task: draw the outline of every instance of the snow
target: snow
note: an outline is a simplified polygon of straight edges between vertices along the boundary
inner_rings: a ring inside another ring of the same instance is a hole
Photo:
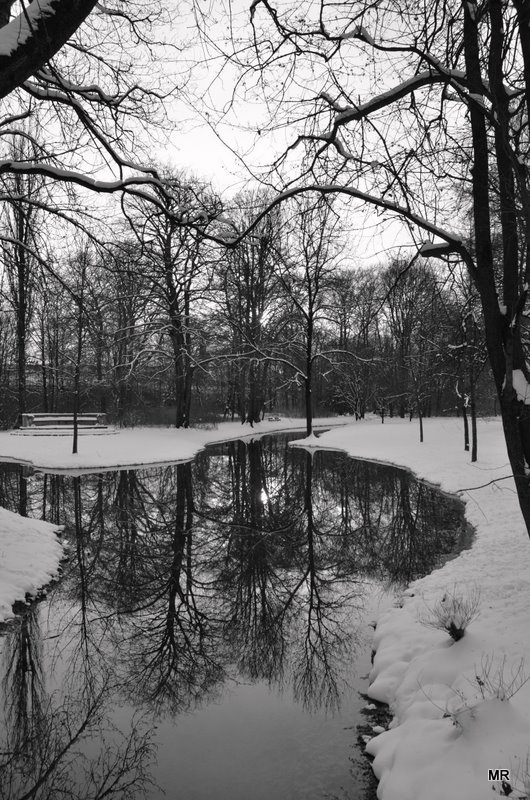
[[[17,16],[2,28],[0,36],[0,56],[8,56],[13,54],[17,48],[22,45],[33,35],[39,21],[49,16],[53,16],[55,12],[54,7],[56,4],[56,0],[34,0],[24,10],[24,12]]]
[[[485,109],[486,107],[483,96],[477,93],[474,93],[470,92],[468,96],[472,100],[483,108]]]
[[[113,193],[119,191],[133,191],[136,197],[140,197],[155,205],[162,205],[156,197],[138,188],[138,186],[153,186],[160,185],[156,178],[151,175],[139,175],[112,181],[106,181],[92,178],[85,173],[61,168],[39,162],[2,160],[0,164],[0,173],[4,172],[26,174],[39,174],[54,180],[77,184],[100,193]],[[51,92],[37,89],[34,84],[25,84],[26,88],[35,94],[39,94],[44,97],[49,97]],[[126,166],[129,162],[123,162],[122,166]]]
[[[419,250],[419,254],[425,257],[428,257],[432,255],[436,256],[442,253],[451,253],[453,250],[453,245],[448,242],[431,242],[427,241],[422,244]]]
[[[424,420],[425,442],[420,445],[416,422],[389,419],[383,424],[374,418],[322,434],[318,442],[324,447],[343,450],[354,456],[403,465],[447,491],[459,494],[466,503],[466,517],[477,531],[473,547],[428,576],[412,583],[403,596],[403,605],[382,612],[373,638],[376,651],[368,695],[389,704],[394,717],[389,730],[372,738],[366,748],[375,758],[373,768],[379,780],[378,797],[383,800],[481,800],[501,791],[501,782],[488,782],[488,769],[508,769],[514,797],[522,797],[529,770],[527,760],[530,750],[530,683],[523,682],[530,673],[530,639],[528,635],[528,610],[530,602],[530,545],[518,506],[499,420],[480,420],[478,428],[479,462],[471,464],[463,448],[462,422],[452,419]],[[454,643],[447,634],[420,623],[447,592],[459,592],[466,598],[476,586],[480,590],[479,614],[460,641]]]
[[[0,623],[13,617],[12,606],[15,601],[24,601],[26,593],[33,595],[53,578],[57,576],[57,568],[63,553],[62,545],[57,537],[58,527],[42,521],[26,518],[0,507]]]
[[[274,431],[305,429],[305,419],[284,417],[264,421],[251,427],[237,422],[221,422],[210,429],[204,428],[179,429],[162,427],[124,429],[117,431],[110,429],[107,434],[97,431],[83,431],[78,444],[79,454],[72,455],[72,434],[66,436],[62,430],[58,436],[51,430],[47,436],[42,431],[29,435],[25,429],[13,432],[0,432],[0,461],[14,461],[32,466],[36,469],[59,473],[67,471],[72,474],[153,464],[167,464],[191,459],[206,445],[231,439],[243,438]],[[326,427],[346,424],[352,418],[344,417],[332,417],[315,420],[315,426]]]
[[[313,433],[301,440],[297,440],[295,444],[298,446],[303,447],[312,448],[321,446],[320,437]]]
[[[344,40],[355,38],[358,38],[367,43],[373,46],[375,43],[375,41],[364,26],[360,25],[355,27],[354,29],[348,32],[342,34],[341,37]]]
[[[530,404],[530,388],[522,370],[514,369],[512,375],[513,387],[516,392],[518,400],[522,401],[525,404]]]
[[[374,636],[375,658],[370,677],[369,697],[389,704],[394,717],[387,731],[374,730],[366,748],[374,757],[374,771],[380,780],[378,791],[379,800],[481,800],[501,791],[501,783],[488,781],[488,769],[508,769],[514,798],[524,797],[529,776],[530,724],[530,643],[528,617],[530,602],[530,544],[517,503],[499,419],[478,420],[478,461],[472,465],[463,447],[462,421],[445,418],[424,420],[425,443],[419,444],[417,421],[387,419],[383,425],[376,417],[357,422],[342,418],[318,422],[343,425],[300,441],[300,445],[347,451],[350,455],[405,466],[449,492],[460,494],[466,505],[466,516],[477,532],[473,546],[429,575],[410,584],[397,605],[380,612]],[[0,434],[0,459],[24,461],[42,469],[83,471],[189,459],[205,444],[284,429],[305,428],[304,420],[269,420],[252,427],[224,422],[214,429],[179,430],[158,428],[125,430],[111,436],[85,436],[80,442],[80,454],[72,456],[70,438]],[[0,529],[8,533],[0,549],[3,564],[9,563],[19,593],[33,588],[52,574],[61,552],[51,526],[1,512]],[[447,633],[424,624],[443,597],[470,597],[479,590],[478,616],[470,622],[462,639],[454,643]],[[2,578],[2,613],[6,615],[7,591]],[[20,552],[12,557],[9,548],[18,544]]]

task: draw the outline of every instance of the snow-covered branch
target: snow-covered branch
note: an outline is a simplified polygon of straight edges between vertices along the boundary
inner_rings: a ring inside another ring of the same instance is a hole
[[[312,184],[304,186],[294,187],[278,194],[270,204],[258,214],[251,224],[239,237],[221,240],[228,246],[235,246],[258,225],[263,218],[267,216],[274,207],[291,198],[310,192],[322,195],[340,195],[352,197],[375,207],[404,218],[421,229],[443,240],[452,251],[464,256],[468,254],[460,236],[433,223],[408,208],[388,199],[367,193],[354,187],[337,184]]]
[[[33,0],[17,17],[0,29],[0,97],[5,97],[49,61],[74,33],[96,5],[96,0]]]
[[[139,175],[112,181],[107,181],[94,179],[80,172],[75,171],[35,162],[23,161],[1,160],[0,165],[0,174],[9,174],[40,175],[49,179],[77,185],[95,192],[106,194],[121,192],[140,198],[158,207],[165,212],[167,208],[163,201],[163,196],[169,196],[167,188],[163,182],[152,175]],[[160,196],[150,193],[139,187],[150,187],[154,187],[160,192]]]

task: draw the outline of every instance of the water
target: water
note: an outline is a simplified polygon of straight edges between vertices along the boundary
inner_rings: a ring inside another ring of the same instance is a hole
[[[333,452],[311,453],[286,446],[289,435],[228,443],[207,449],[192,462],[171,466],[79,476],[35,474],[22,467],[6,464],[0,475],[0,504],[65,525],[71,554],[60,583],[51,590],[46,601],[32,606],[0,640],[0,676],[3,712],[0,718],[0,800],[99,798],[112,786],[115,798],[188,800],[302,800],[368,798],[368,766],[356,743],[369,667],[371,620],[384,592],[430,571],[467,544],[467,535],[461,505],[400,470],[357,461]]]

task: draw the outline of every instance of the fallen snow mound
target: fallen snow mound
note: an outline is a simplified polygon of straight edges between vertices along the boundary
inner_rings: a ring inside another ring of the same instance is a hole
[[[15,601],[23,601],[27,593],[34,594],[56,576],[59,562],[63,554],[63,548],[57,536],[59,528],[49,523],[20,516],[0,507],[0,621],[4,621],[13,617],[12,606]]]

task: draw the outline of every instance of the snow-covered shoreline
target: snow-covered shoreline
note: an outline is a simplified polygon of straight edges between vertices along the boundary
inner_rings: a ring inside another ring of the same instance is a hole
[[[141,428],[118,431],[109,436],[84,434],[79,438],[79,454],[72,455],[72,435],[18,435],[13,432],[0,432],[0,461],[20,463],[37,470],[59,473],[77,474],[146,465],[157,465],[189,460],[208,444],[282,430],[300,430],[305,428],[305,420],[285,418],[262,422],[256,428],[244,427],[238,422],[220,424],[218,428],[179,430],[164,428]],[[60,561],[64,554],[63,547],[57,535],[61,528],[43,521],[21,516],[0,507],[0,623],[13,618],[12,605],[18,601],[24,601],[26,594],[34,596],[57,576]],[[348,420],[336,417],[315,422],[321,427],[340,424],[344,425]]]
[[[466,504],[466,516],[477,532],[472,547],[428,576],[414,582],[405,593],[402,606],[380,612],[374,639],[376,652],[368,694],[389,704],[394,717],[390,730],[375,736],[368,744],[379,780],[379,800],[480,800],[492,796],[491,788],[501,791],[501,783],[488,781],[488,769],[509,769],[514,798],[526,797],[530,790],[529,776],[530,732],[530,683],[523,682],[530,673],[530,638],[527,633],[530,602],[530,544],[517,503],[499,420],[479,420],[479,461],[473,465],[464,449],[461,421],[444,418],[425,420],[425,442],[420,445],[416,421],[368,419],[360,422],[337,418],[317,421],[322,425],[343,424],[301,445],[346,451],[349,455],[403,466],[448,492],[460,495]],[[78,455],[72,457],[70,437],[41,437],[0,435],[0,460],[19,461],[47,471],[95,471],[106,468],[166,463],[190,459],[207,444],[282,430],[304,430],[303,420],[270,420],[251,429],[238,423],[224,423],[214,430],[135,429],[113,436],[83,437]],[[420,622],[448,592],[468,596],[476,586],[480,589],[479,614],[460,641],[454,643],[447,634]],[[52,526],[47,526],[48,575],[60,559],[60,546]],[[42,523],[12,515],[13,540]],[[1,511],[0,525],[9,528],[8,512]]]
[[[454,419],[425,420],[425,443],[419,444],[417,423],[399,420],[371,420],[322,434],[319,445],[344,451],[353,456],[404,466],[448,492],[460,495],[466,504],[466,517],[476,530],[474,546],[429,575],[412,583],[403,598],[403,607],[386,610],[378,618],[374,641],[376,653],[370,679],[369,695],[390,705],[394,718],[389,731],[371,739],[367,751],[375,756],[374,771],[379,779],[378,796],[381,800],[481,800],[501,791],[501,780],[489,781],[488,769],[508,769],[514,798],[530,796],[530,683],[523,682],[530,673],[530,642],[528,621],[530,605],[530,545],[517,502],[499,419],[479,421],[479,460],[473,465],[463,447],[462,423]],[[470,596],[475,586],[480,590],[479,617],[471,622],[463,639],[454,643],[446,633],[428,627],[419,620],[429,618],[432,608],[449,593]],[[515,696],[506,699],[517,688]]]
[[[79,438],[78,453],[72,454],[72,435],[38,435],[21,435],[17,432],[0,432],[0,461],[21,463],[47,472],[77,474],[115,469],[171,464],[192,459],[205,446],[226,441],[277,432],[305,430],[305,419],[284,417],[258,423],[253,427],[236,422],[222,422],[214,427],[179,429],[164,427],[140,427],[109,431],[113,435],[91,435],[87,432]],[[316,428],[342,426],[351,422],[351,418],[343,417],[317,418],[314,422]]]
[[[0,507],[0,622],[4,622],[13,618],[12,606],[17,601],[24,601],[26,594],[35,596],[41,588],[58,576],[58,565],[64,554],[63,547],[57,535],[61,528],[46,522],[21,516]]]

